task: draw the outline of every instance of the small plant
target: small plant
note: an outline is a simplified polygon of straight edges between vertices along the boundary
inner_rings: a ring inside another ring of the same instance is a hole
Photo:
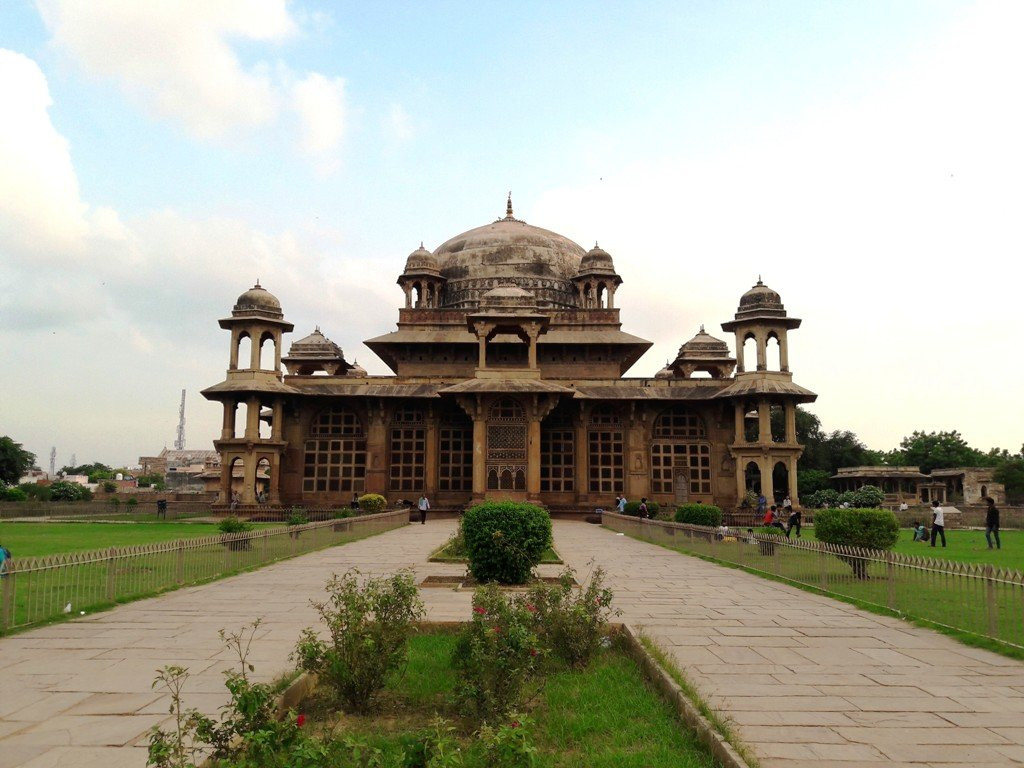
[[[221,520],[218,525],[218,529],[221,533],[228,534],[241,533],[250,531],[253,527],[251,523],[242,520],[235,516],[228,516]]]
[[[129,513],[133,513],[139,501],[134,497],[129,497],[126,502],[126,511]]]
[[[348,507],[343,507],[332,512],[332,519],[346,519],[355,516],[357,513],[352,509]]]
[[[510,712],[521,709],[530,693],[529,688],[538,671],[543,654],[535,629],[534,611],[523,596],[506,597],[497,585],[492,583],[476,589],[473,596],[471,621],[462,628],[457,640],[452,663],[459,681],[456,687],[456,697],[465,713],[481,722],[496,722],[505,718]]]
[[[103,491],[107,493],[112,493],[116,492],[117,488],[116,482],[109,480],[105,480],[102,484]]]
[[[28,494],[22,489],[18,487],[8,487],[3,492],[3,501],[20,502],[27,500]]]
[[[547,511],[532,504],[507,502],[487,502],[473,507],[466,511],[462,519],[461,528],[469,562],[469,569],[474,578],[481,583],[495,581],[504,584],[524,584],[529,578],[533,569],[540,561],[545,550],[551,544],[551,520]]]
[[[160,668],[150,688],[155,688],[161,684],[171,696],[171,703],[168,712],[174,718],[173,729],[168,732],[156,725],[150,730],[149,737],[147,766],[154,766],[158,768],[193,768],[201,752],[194,739],[194,727],[200,716],[197,710],[182,708],[182,693],[186,682],[190,675],[188,669],[177,665]]]
[[[675,514],[675,522],[702,526],[717,527],[722,525],[723,517],[722,511],[718,506],[696,503],[694,504],[684,504],[677,507]]]
[[[575,571],[568,567],[560,574],[559,583],[552,585],[536,585],[527,592],[527,608],[534,616],[534,625],[541,642],[550,647],[554,654],[571,666],[579,668],[585,667],[596,652],[606,634],[610,617],[620,612],[611,608],[613,592],[604,586],[605,571],[599,566],[592,573],[585,587],[579,590],[575,586]]]
[[[525,716],[513,712],[507,723],[497,728],[484,725],[478,733],[478,737],[483,744],[485,763],[489,768],[533,768],[537,762],[537,749],[532,742],[531,735],[532,722]]]
[[[309,523],[309,518],[303,509],[298,507],[293,507],[290,512],[286,520],[286,525],[290,527],[304,525]]]
[[[372,493],[361,495],[358,499],[360,512],[364,514],[373,514],[381,512],[386,508],[387,502],[383,495]]]
[[[329,637],[325,642],[311,627],[303,630],[293,655],[303,670],[317,673],[351,711],[364,713],[371,709],[374,696],[383,686],[388,675],[405,663],[408,637],[413,630],[413,622],[421,618],[425,611],[411,572],[405,571],[387,577],[371,578],[360,584],[358,570],[351,570],[339,577],[335,574],[327,584],[328,598],[325,602],[311,601],[327,628]]]

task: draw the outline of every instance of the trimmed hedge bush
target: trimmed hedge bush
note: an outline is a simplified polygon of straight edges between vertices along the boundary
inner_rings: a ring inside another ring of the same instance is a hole
[[[468,509],[463,515],[461,528],[469,561],[469,571],[479,583],[495,582],[505,584],[521,584],[526,582],[552,540],[550,516],[546,510],[531,504],[506,501],[502,502],[487,502]]]
[[[694,503],[680,505],[675,511],[675,522],[696,525],[714,527],[721,526],[723,519],[723,512],[718,506]]]
[[[829,544],[884,550],[890,549],[899,537],[899,525],[896,517],[891,511],[880,509],[851,508],[847,509],[836,508],[821,510],[814,515],[814,532],[817,539]]]
[[[634,501],[626,504],[623,514],[630,516],[639,516],[640,501]],[[656,518],[660,509],[660,505],[656,502],[647,500],[648,518],[652,519]]]
[[[379,494],[371,493],[360,496],[358,500],[361,514],[373,514],[383,512],[387,504],[385,497]]]

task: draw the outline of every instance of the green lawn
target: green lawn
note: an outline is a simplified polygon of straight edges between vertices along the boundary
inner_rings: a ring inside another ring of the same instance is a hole
[[[614,649],[602,651],[585,672],[563,670],[552,673],[530,709],[538,768],[709,768],[717,764],[691,731],[676,718],[671,707],[649,686],[636,664],[624,654]],[[324,699],[303,704],[303,710],[319,721],[340,725],[347,735],[357,735],[390,757],[399,751],[403,734],[426,727],[437,713],[451,721],[459,734],[470,735],[474,727],[461,721],[451,702],[456,679],[449,663],[455,646],[455,635],[444,633],[414,635],[410,640],[408,665],[402,674],[392,677],[377,713],[364,717],[329,714]],[[482,768],[484,764],[478,749],[462,737],[466,768]]]
[[[215,524],[183,522],[121,523],[77,522],[14,522],[0,521],[0,543],[10,550],[14,557],[19,558],[95,550],[111,547],[124,547],[164,541],[215,535],[219,533]],[[254,524],[258,527],[270,527],[281,524]]]
[[[900,533],[900,539],[892,549],[903,554],[944,559],[968,563],[988,563],[998,567],[1024,571],[1024,532],[1014,530],[1000,532],[1002,548],[998,550],[988,550],[984,530],[966,530],[954,529],[946,531],[947,547],[941,548],[941,539],[933,549],[926,543],[914,542],[911,529],[902,529]]]

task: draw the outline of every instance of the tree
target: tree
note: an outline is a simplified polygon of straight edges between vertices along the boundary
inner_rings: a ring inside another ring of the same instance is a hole
[[[995,457],[991,457],[968,445],[959,432],[954,430],[947,432],[931,432],[915,431],[901,441],[900,448],[904,466],[919,466],[922,472],[928,473],[938,468],[991,466],[999,460]]]
[[[0,481],[5,485],[16,485],[21,477],[33,466],[36,458],[34,454],[24,449],[20,443],[16,443],[13,439],[3,435],[0,439]]]
[[[1002,483],[1005,488],[1008,503],[1018,504],[1024,502],[1024,456],[1008,459],[997,467],[993,473],[993,479],[997,482]]]
[[[822,432],[820,421],[817,416],[799,407],[796,410],[796,425],[797,441],[804,446],[804,452],[798,463],[798,472],[806,472],[812,470],[827,472],[830,477],[841,467],[869,465],[877,463],[878,452],[869,451],[853,432],[837,430],[830,433]],[[802,479],[800,491],[804,490]]]
[[[806,499],[810,495],[830,487],[830,472],[826,470],[814,469],[798,471],[798,483],[801,497]]]

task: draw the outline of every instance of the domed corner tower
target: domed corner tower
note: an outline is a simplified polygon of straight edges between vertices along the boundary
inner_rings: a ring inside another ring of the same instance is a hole
[[[280,501],[279,487],[281,458],[287,443],[282,438],[283,403],[286,397],[297,393],[283,382],[281,349],[283,333],[292,331],[294,326],[285,320],[280,301],[257,282],[255,286],[239,296],[229,317],[219,320],[220,327],[231,332],[229,363],[225,380],[201,392],[207,399],[222,402],[224,411],[221,436],[214,444],[221,457],[221,478],[217,504],[223,508],[262,504],[278,505]],[[237,413],[242,405],[246,408],[244,426],[237,423]],[[261,422],[266,422],[266,427],[261,430]]]
[[[614,308],[614,293],[623,280],[616,272],[611,255],[596,243],[594,247],[583,256],[573,282],[577,292],[579,306],[586,308]]]
[[[397,282],[402,288],[405,295],[405,307],[435,309],[441,307],[441,295],[446,279],[440,274],[438,258],[421,244],[419,248],[408,256],[404,270]]]
[[[727,342],[707,334],[702,324],[697,334],[679,348],[676,358],[663,369],[662,378],[673,376],[689,379],[698,371],[708,373],[712,379],[719,380],[729,378],[736,366],[736,359],[730,355]]]
[[[789,495],[794,506],[798,506],[797,462],[803,451],[796,437],[796,406],[800,403],[813,402],[817,395],[793,382],[789,364],[787,332],[800,326],[802,320],[788,316],[779,293],[766,286],[759,277],[757,283],[741,297],[734,319],[722,324],[722,330],[736,334],[737,372],[733,383],[717,396],[732,401],[734,408],[734,440],[729,450],[736,461],[737,493],[741,500],[748,490],[765,497],[767,504],[780,503]],[[772,341],[778,345],[778,367],[772,366],[768,352]],[[748,360],[744,347],[752,339],[756,360]]]

